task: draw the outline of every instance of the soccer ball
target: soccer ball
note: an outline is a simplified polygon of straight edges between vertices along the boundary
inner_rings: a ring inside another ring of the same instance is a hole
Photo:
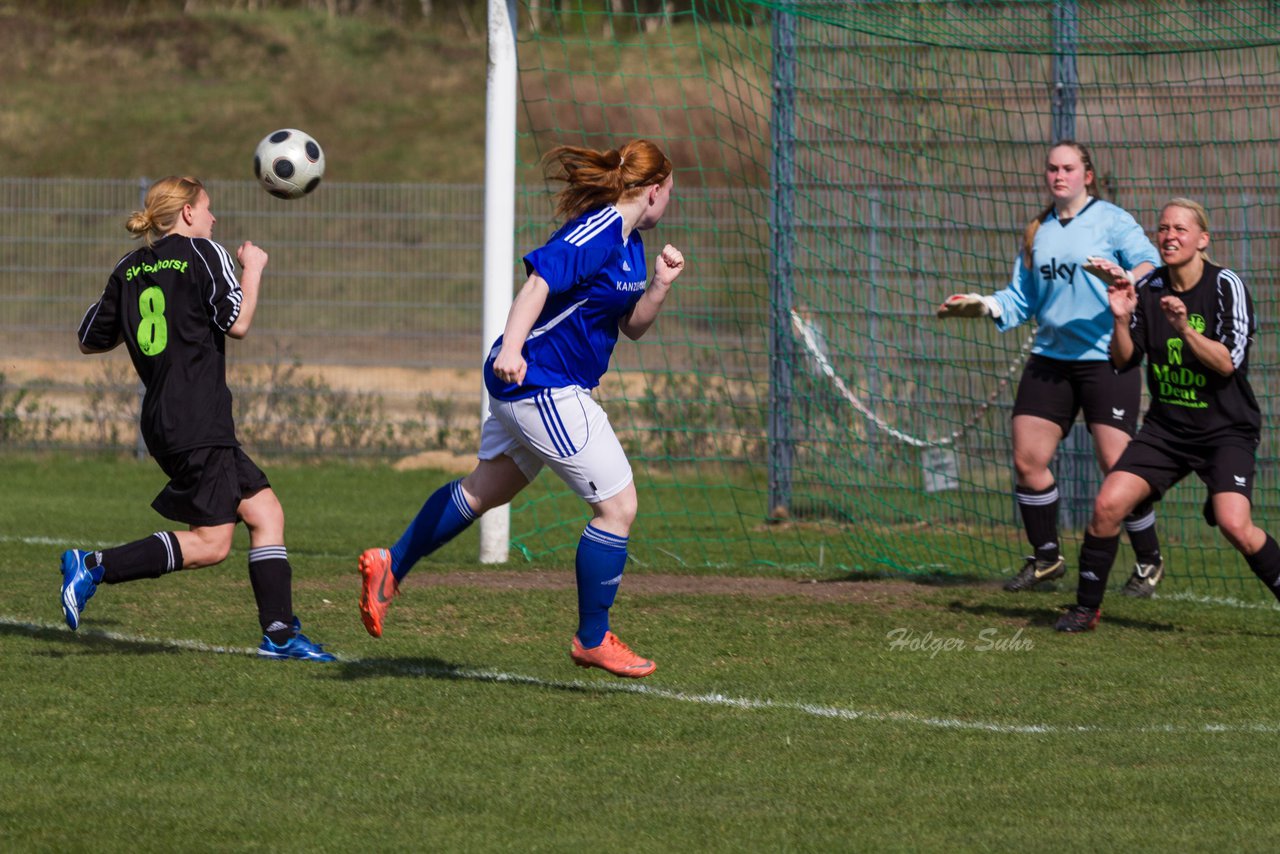
[[[296,129],[280,129],[266,136],[257,146],[254,156],[254,174],[263,187],[272,195],[284,199],[297,199],[312,192],[320,183],[325,167],[324,153],[318,143],[308,134]]]

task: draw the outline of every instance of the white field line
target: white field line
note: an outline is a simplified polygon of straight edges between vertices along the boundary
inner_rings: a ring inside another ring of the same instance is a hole
[[[399,665],[383,660],[367,662],[359,658],[339,657],[338,665],[365,666],[409,675],[500,684],[515,684],[548,689],[631,694],[690,704],[731,708],[746,711],[773,711],[796,712],[815,717],[849,721],[886,722],[946,730],[1039,735],[1111,732],[1190,734],[1195,733],[1280,733],[1280,725],[1261,723],[1148,726],[1122,730],[1090,725],[1015,724],[927,716],[905,711],[871,711],[819,704],[736,697],[718,693],[692,693],[662,688],[642,683],[569,680],[548,680],[526,675],[499,671]],[[89,629],[78,632],[78,636],[194,652],[256,657],[257,649],[214,645],[192,640],[156,638]],[[68,631],[60,624],[31,622],[0,614],[0,624],[31,632]],[[309,663],[301,666],[323,669],[327,665]]]

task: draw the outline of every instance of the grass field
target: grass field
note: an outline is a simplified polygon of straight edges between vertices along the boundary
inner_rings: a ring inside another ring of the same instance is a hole
[[[441,475],[365,465],[267,465],[287,511],[297,610],[308,632],[342,656],[334,665],[262,662],[249,654],[257,640],[243,541],[223,567],[98,590],[74,635],[61,624],[56,563],[64,546],[116,544],[164,526],[147,505],[161,478],[149,462],[9,455],[2,460],[7,488],[0,497],[0,675],[0,848],[18,851],[320,850],[813,850],[1272,849],[1278,822],[1270,808],[1280,721],[1274,663],[1280,618],[1274,609],[1109,598],[1097,633],[1065,638],[1049,629],[1069,590],[1010,597],[993,585],[840,579],[764,587],[658,583],[679,565],[632,567],[615,609],[614,628],[660,666],[652,677],[635,683],[572,667],[565,652],[574,626],[574,600],[566,565],[517,564],[476,576],[474,531],[419,566],[406,582],[381,641],[367,637],[357,617],[354,557],[364,547],[391,540]],[[444,572],[460,581],[428,585]]]

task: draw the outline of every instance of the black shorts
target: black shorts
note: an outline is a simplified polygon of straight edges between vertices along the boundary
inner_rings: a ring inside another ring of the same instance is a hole
[[[1176,441],[1145,429],[1137,434],[1126,448],[1112,470],[1128,472],[1144,479],[1152,489],[1152,500],[1158,500],[1175,484],[1193,471],[1208,488],[1210,499],[1205,506],[1205,519],[1211,525],[1215,524],[1211,510],[1211,496],[1221,493],[1239,493],[1251,501],[1256,463],[1256,448],[1246,439],[1214,443]]]
[[[171,480],[152,502],[152,507],[164,517],[194,526],[213,526],[238,522],[238,506],[243,499],[270,486],[267,477],[239,447],[209,447],[157,458],[157,462]]]
[[[1118,428],[1133,436],[1137,430],[1142,386],[1142,370],[1136,367],[1117,373],[1108,361],[1066,361],[1033,355],[1028,360],[1019,383],[1012,415],[1031,415],[1051,421],[1060,426],[1064,438],[1068,435],[1078,413],[1083,410],[1086,425],[1104,424]]]

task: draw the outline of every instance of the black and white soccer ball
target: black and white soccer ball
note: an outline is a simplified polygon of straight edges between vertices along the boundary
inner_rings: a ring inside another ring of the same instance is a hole
[[[254,174],[262,186],[272,195],[284,199],[297,199],[314,191],[321,181],[325,167],[324,152],[316,140],[306,133],[296,129],[288,128],[275,131],[263,138],[257,146],[254,156]]]

